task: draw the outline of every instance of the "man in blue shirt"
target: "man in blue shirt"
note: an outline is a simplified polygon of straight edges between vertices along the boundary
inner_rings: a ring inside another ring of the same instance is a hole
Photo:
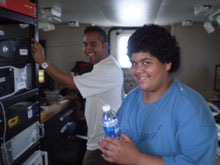
[[[194,90],[186,86],[174,78],[171,74],[178,70],[180,65],[180,49],[175,39],[165,28],[154,25],[148,25],[137,30],[130,38],[128,42],[128,55],[132,64],[131,71],[139,86],[130,92],[123,103],[118,112],[118,116],[121,130],[121,139],[111,138],[105,137],[99,141],[99,149],[103,152],[102,156],[107,161],[121,164],[162,165],[215,165],[217,146],[217,131],[215,122],[208,105],[201,95]]]

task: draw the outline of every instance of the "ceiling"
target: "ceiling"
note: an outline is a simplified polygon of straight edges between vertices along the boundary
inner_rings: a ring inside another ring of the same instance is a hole
[[[141,26],[145,24],[150,24],[152,23],[162,25],[168,25],[177,23],[181,23],[185,20],[190,20],[194,22],[203,22],[208,21],[208,16],[214,12],[220,10],[220,0],[38,0],[39,14],[39,22],[62,23],[67,23],[71,21],[77,21],[81,24],[89,24],[108,27],[115,26]],[[62,13],[60,18],[61,22],[54,20],[55,19],[50,20],[43,18],[41,12],[43,8],[56,8],[61,9]],[[202,12],[197,15],[194,14],[194,8],[202,7],[213,7],[206,12]]]

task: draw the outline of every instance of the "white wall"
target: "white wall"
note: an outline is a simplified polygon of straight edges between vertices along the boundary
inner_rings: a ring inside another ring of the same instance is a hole
[[[171,29],[172,34],[176,36],[181,48],[181,67],[176,77],[182,82],[200,92],[203,96],[207,98],[211,98],[215,97],[216,93],[213,89],[214,87],[214,79],[215,65],[220,63],[220,28],[218,27],[214,28],[217,30],[213,33],[209,34],[206,32],[201,24],[191,26],[187,27],[183,27],[179,25],[173,25]]]

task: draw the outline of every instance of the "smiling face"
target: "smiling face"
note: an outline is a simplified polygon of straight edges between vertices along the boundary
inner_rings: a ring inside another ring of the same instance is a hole
[[[169,71],[171,67],[171,63],[164,63],[166,64],[161,63],[158,59],[147,52],[140,52],[136,53],[133,53],[131,59],[132,66],[131,68],[131,72],[138,83],[141,89],[143,89],[145,93],[154,93],[159,95],[168,89],[168,88],[171,83],[171,81],[170,76],[168,71]]]
[[[85,55],[88,59],[90,63],[95,64],[96,64],[108,56],[107,49],[107,42],[102,42],[100,36],[98,32],[89,32],[85,34],[83,40],[83,51]]]

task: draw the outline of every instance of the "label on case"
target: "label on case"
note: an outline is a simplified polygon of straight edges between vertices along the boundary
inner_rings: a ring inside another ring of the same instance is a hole
[[[26,87],[26,86],[25,82],[21,82],[17,83],[17,88],[20,89],[25,89]]]
[[[4,77],[0,77],[0,83],[7,81],[6,80],[6,78]]]
[[[13,95],[17,92],[24,89],[31,89],[32,87],[32,79],[31,64],[29,63],[22,68],[18,68],[11,66],[6,66],[0,67],[0,99],[2,99]]]
[[[28,117],[28,119],[31,119],[33,117],[33,113],[32,109],[27,108],[29,109],[27,113]]]
[[[14,126],[19,123],[19,118],[16,114],[16,116],[8,120],[8,127],[10,128]]]
[[[19,49],[19,54],[22,56],[27,56],[28,54],[28,49]]]

